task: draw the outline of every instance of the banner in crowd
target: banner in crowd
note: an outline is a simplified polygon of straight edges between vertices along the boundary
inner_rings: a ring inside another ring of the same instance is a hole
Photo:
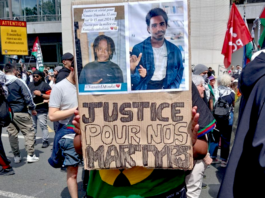
[[[37,36],[33,45],[32,53],[32,57],[33,55],[36,59],[36,68],[41,71],[43,71],[43,57],[41,48],[40,44],[39,39]]]
[[[28,55],[28,50],[27,31],[27,23],[24,21],[18,21],[4,20],[0,20],[1,44],[1,54],[4,55]]]
[[[152,168],[185,169],[191,169],[193,165],[191,139],[188,130],[190,126],[191,114],[190,52],[189,45],[189,23],[188,0],[169,1],[147,1],[112,3],[93,1],[85,3],[73,2],[72,9],[76,64],[82,64],[82,71],[75,71],[79,74],[77,82],[81,122],[82,140],[84,159],[86,169],[128,168],[135,166],[140,166]]]

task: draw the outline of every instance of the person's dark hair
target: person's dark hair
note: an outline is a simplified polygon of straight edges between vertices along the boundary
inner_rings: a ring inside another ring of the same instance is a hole
[[[113,56],[113,55],[115,52],[115,45],[113,40],[111,40],[113,39],[109,37],[104,35],[101,35],[97,37],[96,38],[93,45],[94,57],[96,61],[97,59],[97,55],[96,50],[99,45],[99,42],[103,40],[106,40],[108,47],[111,52],[109,56],[109,60],[111,60]]]
[[[164,18],[166,25],[167,27],[168,25],[168,18],[167,14],[163,9],[159,8],[156,8],[152,9],[147,13],[146,18],[146,23],[149,28],[150,24],[150,21],[152,17],[161,16]]]
[[[212,71],[208,71],[207,76],[208,74],[208,77],[212,76],[213,72]]]
[[[6,74],[7,73],[13,73],[14,71],[15,69],[16,71],[16,66],[14,65],[10,65],[12,64],[7,63],[4,68]]]
[[[207,68],[210,69],[212,69],[212,67]]]

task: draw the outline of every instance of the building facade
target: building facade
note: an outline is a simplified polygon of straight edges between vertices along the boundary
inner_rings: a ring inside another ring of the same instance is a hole
[[[33,44],[38,35],[41,46],[43,57],[44,65],[53,67],[57,65],[61,62],[62,48],[62,41],[61,8],[61,0],[0,0],[0,19],[12,20],[27,21],[28,45],[29,52],[27,56],[22,56],[14,57],[4,56],[0,54],[0,66],[8,62],[18,62],[21,57],[25,60],[26,65],[35,66],[36,59],[31,56],[31,52]],[[12,9],[12,14],[9,13]]]

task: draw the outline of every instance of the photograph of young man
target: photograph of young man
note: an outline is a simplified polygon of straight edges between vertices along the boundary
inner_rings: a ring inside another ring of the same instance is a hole
[[[183,68],[182,57],[181,52],[178,47],[165,39],[165,35],[168,27],[168,17],[166,13],[163,9],[159,8],[154,8],[149,11],[146,16],[146,20],[147,30],[151,36],[146,39],[142,42],[134,46],[132,52],[130,59],[131,80],[132,86],[132,90],[171,89],[175,89],[179,88],[183,74],[184,66]]]

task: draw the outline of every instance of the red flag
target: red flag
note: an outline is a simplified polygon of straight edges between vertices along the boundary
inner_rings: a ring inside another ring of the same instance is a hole
[[[234,2],[233,4],[230,13],[229,19],[227,25],[227,29],[224,41],[222,50],[222,54],[225,56],[224,59],[224,64],[227,69],[229,67],[231,63],[232,53],[239,49],[251,41],[252,41],[252,38],[250,33],[245,23],[236,6]]]

